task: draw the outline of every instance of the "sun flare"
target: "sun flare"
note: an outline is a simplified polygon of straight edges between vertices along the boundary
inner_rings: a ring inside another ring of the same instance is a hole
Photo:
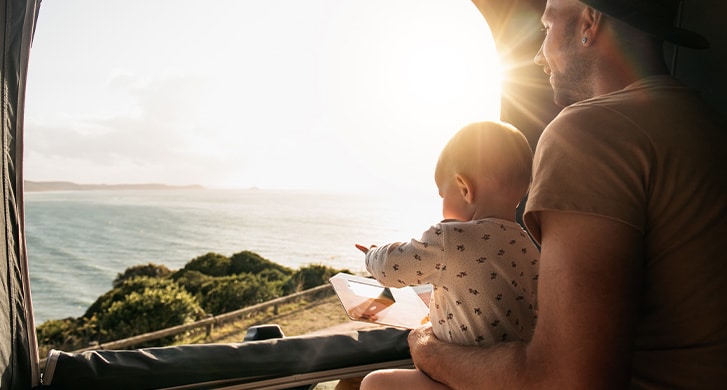
[[[175,2],[174,18],[161,20],[148,7],[163,7],[136,0],[99,8],[90,0],[72,0],[81,13],[68,13],[66,2],[44,4],[35,36],[28,82],[26,121],[27,127],[26,176],[35,180],[65,180],[77,182],[199,184],[210,187],[372,190],[371,182],[394,189],[431,188],[431,169],[443,144],[459,129],[472,121],[500,118],[500,65],[486,21],[471,1],[411,0],[350,2],[323,0],[300,2],[248,2],[221,0],[224,13],[199,8],[189,0]],[[88,41],[75,39],[82,34]]]

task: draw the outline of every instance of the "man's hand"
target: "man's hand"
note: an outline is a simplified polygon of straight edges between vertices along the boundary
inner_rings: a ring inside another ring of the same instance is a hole
[[[428,345],[439,342],[434,333],[431,324],[428,324],[411,331],[408,336],[409,349],[415,364],[419,357],[426,353],[425,351]]]

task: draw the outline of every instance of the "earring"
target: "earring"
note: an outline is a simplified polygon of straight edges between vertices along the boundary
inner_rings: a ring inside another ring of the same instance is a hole
[[[581,40],[582,44],[585,45],[587,43],[588,39],[586,36],[583,36]]]

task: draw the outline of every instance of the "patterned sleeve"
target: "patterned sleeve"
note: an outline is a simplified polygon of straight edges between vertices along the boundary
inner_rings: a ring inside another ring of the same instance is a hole
[[[443,241],[443,234],[441,225],[437,224],[425,232],[420,240],[412,239],[409,243],[398,242],[371,249],[366,256],[366,269],[381,283],[389,287],[400,287],[409,285],[424,284],[430,282],[437,273],[444,252]]]

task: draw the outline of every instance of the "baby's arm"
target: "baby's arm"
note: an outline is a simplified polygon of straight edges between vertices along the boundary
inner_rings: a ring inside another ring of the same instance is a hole
[[[424,284],[430,281],[430,277],[437,272],[438,268],[442,266],[442,251],[441,229],[437,225],[424,233],[421,240],[412,240],[407,243],[400,242],[392,243],[379,247],[374,246],[367,248],[357,244],[357,248],[366,254],[366,269],[382,284],[391,287],[399,287],[417,284]]]

